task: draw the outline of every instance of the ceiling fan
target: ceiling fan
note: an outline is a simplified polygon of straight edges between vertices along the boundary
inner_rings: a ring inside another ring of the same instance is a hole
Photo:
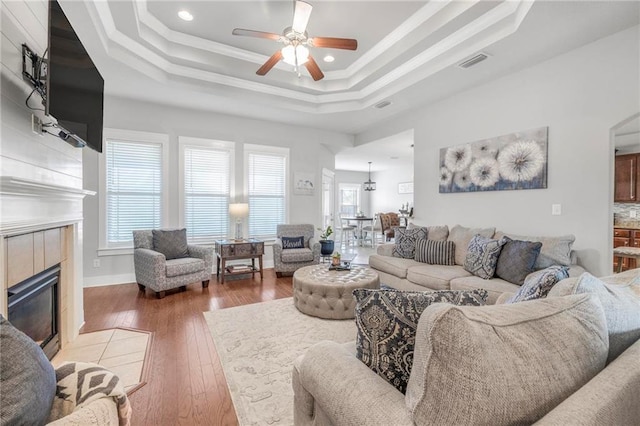
[[[307,26],[312,9],[312,5],[304,1],[295,0],[293,22],[292,26],[285,28],[282,35],[278,34],[237,28],[231,34],[236,35],[269,39],[285,44],[283,48],[277,51],[257,70],[256,74],[263,76],[267,73],[281,60],[295,67],[299,76],[299,66],[304,65],[315,82],[325,77],[314,59],[310,54],[308,47],[329,48],[352,50],[357,50],[357,40],[353,39],[326,37],[309,37],[306,31]]]

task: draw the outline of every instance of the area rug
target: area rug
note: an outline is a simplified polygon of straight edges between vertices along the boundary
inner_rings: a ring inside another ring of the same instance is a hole
[[[203,312],[223,366],[224,372],[240,425],[293,425],[293,391],[291,383],[293,361],[310,347],[321,340],[331,340],[341,343],[355,340],[356,330],[354,320],[325,320],[302,314],[294,307],[292,297],[209,312]]]

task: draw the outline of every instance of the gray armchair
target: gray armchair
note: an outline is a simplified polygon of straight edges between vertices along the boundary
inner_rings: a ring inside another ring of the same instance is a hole
[[[277,276],[280,277],[284,274],[290,274],[302,267],[319,263],[320,257],[321,244],[314,239],[314,226],[311,224],[302,224],[290,225],[282,224],[277,226],[277,238],[273,245],[274,267]],[[299,237],[304,236],[304,248],[287,249],[283,250],[281,237]]]
[[[164,298],[166,290],[180,287],[182,290],[186,290],[186,285],[196,282],[201,281],[203,288],[208,287],[212,271],[214,254],[213,247],[208,247],[192,245],[187,245],[188,256],[167,260],[165,254],[155,251],[152,230],[133,231],[134,247],[134,263],[136,279],[140,290],[144,292],[147,286],[154,291],[158,298]]]

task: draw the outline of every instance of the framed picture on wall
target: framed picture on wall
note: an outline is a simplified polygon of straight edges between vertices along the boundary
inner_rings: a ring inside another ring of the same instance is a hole
[[[404,182],[398,184],[398,193],[401,194],[410,194],[414,192],[413,186],[414,186],[413,182]]]
[[[294,172],[294,176],[293,193],[297,195],[313,195],[315,190],[315,176],[313,173],[305,172]]]

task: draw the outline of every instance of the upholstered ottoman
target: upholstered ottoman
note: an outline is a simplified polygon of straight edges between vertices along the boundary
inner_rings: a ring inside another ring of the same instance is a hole
[[[325,264],[302,267],[293,274],[293,294],[294,304],[298,310],[308,315],[329,319],[347,319],[354,318],[355,299],[352,294],[353,289],[366,288],[376,289],[380,287],[378,274],[370,268],[352,265],[350,271],[333,271]]]

